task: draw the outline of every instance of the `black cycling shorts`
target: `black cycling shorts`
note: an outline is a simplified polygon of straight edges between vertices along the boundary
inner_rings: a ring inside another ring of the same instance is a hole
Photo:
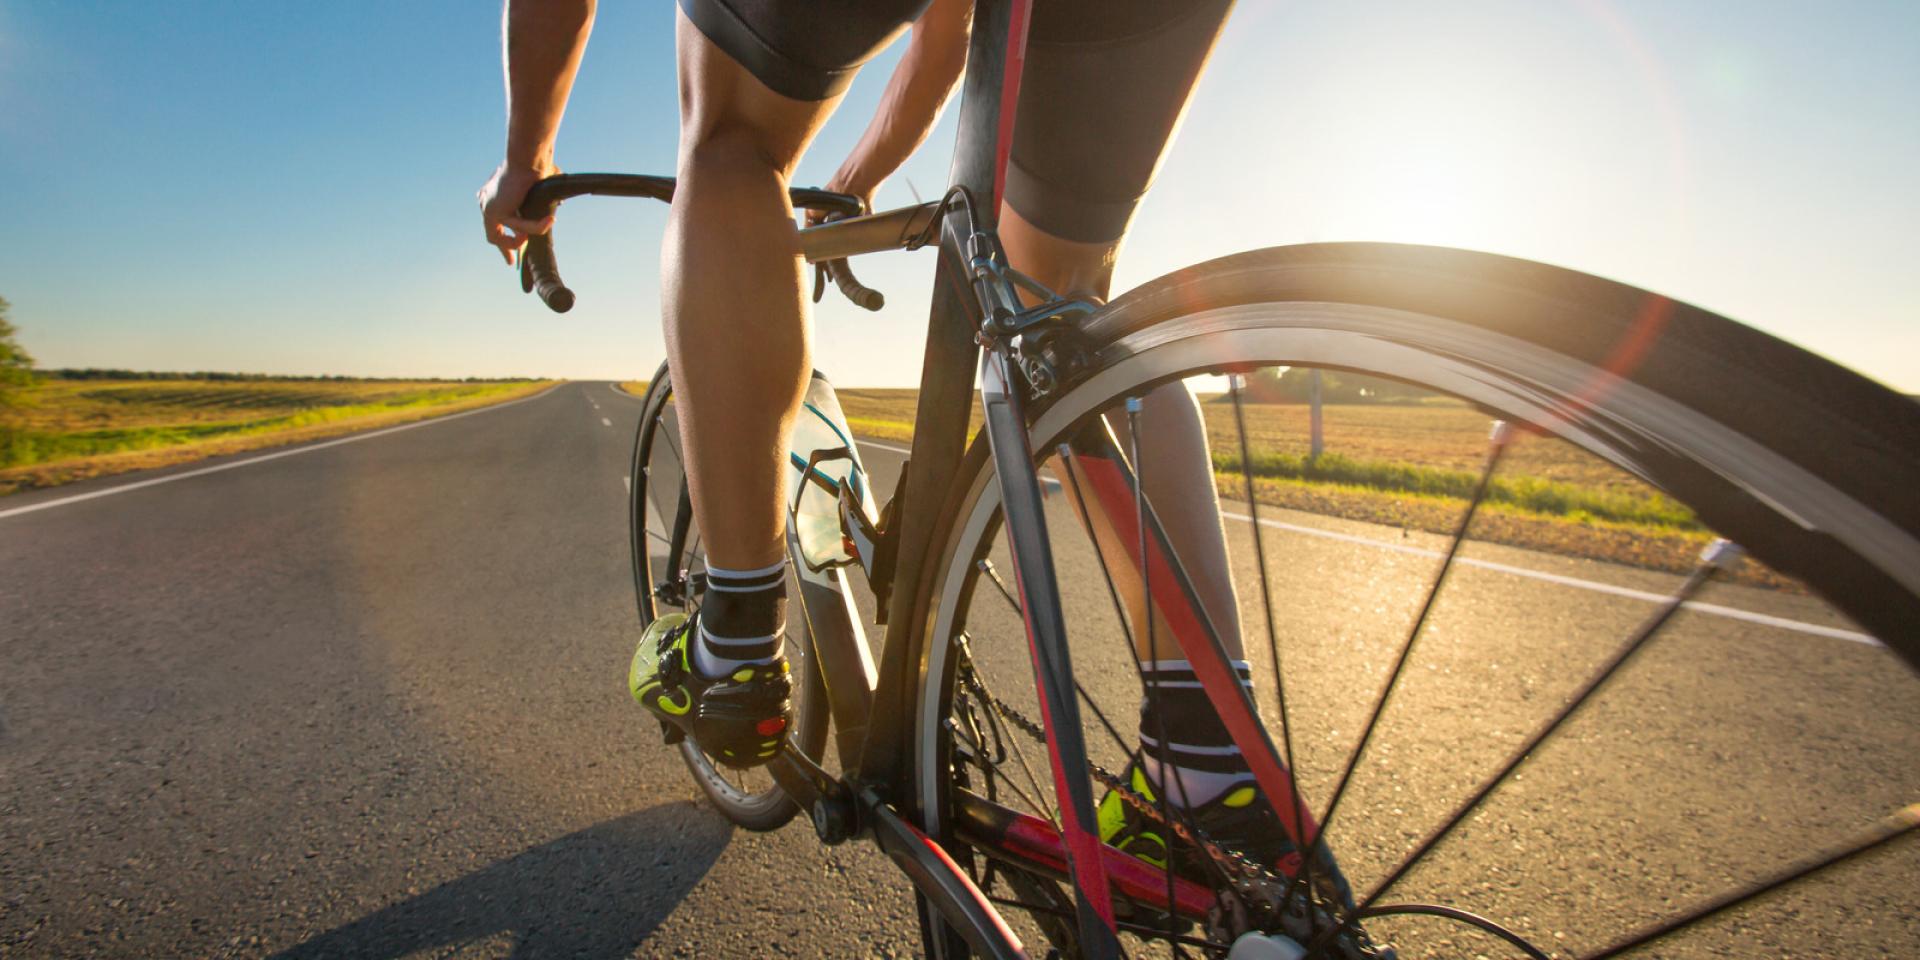
[[[1035,0],[1003,200],[1034,226],[1063,239],[1091,243],[1112,242],[1123,235],[1152,178],[1233,2],[1228,0]]]
[[[774,92],[791,99],[807,101],[827,100],[844,92],[861,66],[900,35],[924,10],[931,0],[678,0],[681,9],[692,25]]]
[[[1004,200],[1033,225],[1062,239],[1101,244],[1122,236],[1161,159],[1191,91],[1232,6],[1232,0],[1035,0]],[[823,100],[843,92],[860,67],[921,14],[929,0],[678,0],[687,17],[709,39],[776,93],[799,100]]]

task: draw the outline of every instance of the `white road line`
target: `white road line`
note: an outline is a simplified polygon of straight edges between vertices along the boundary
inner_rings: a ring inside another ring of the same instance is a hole
[[[1649,603],[1663,603],[1669,598],[1662,594],[1536,570],[1498,562],[1465,557],[1455,557],[1458,564]],[[1879,641],[1864,633],[1768,615],[1712,603],[1688,601],[1682,605],[1692,611],[1832,638],[1879,646]],[[1441,558],[1444,554],[1439,551],[1262,518],[1259,522],[1265,527],[1430,558]],[[1252,520],[1248,515],[1223,510],[1221,516],[1245,522]]]
[[[439,424],[478,414],[492,412],[545,397],[555,390],[557,385],[533,396],[477,409],[353,435],[337,439],[218,465],[121,485],[109,488],[0,511],[0,518],[4,518],[126,492],[143,488],[303,454],[426,426]]]
[[[862,439],[855,440],[860,446],[871,447],[903,455],[907,455],[911,452],[908,448]]]
[[[1809,634],[1876,646],[1881,646],[1880,641],[1865,633],[1779,617],[1722,605],[1688,600],[1683,607],[1695,612]],[[1457,564],[1604,594],[1651,603],[1660,603],[1669,599],[1664,595],[1585,579],[1549,573],[1497,562],[1456,556]],[[1432,558],[1443,557],[1442,551],[1382,541],[1361,536],[1261,518],[1260,526],[1390,551]],[[890,445],[859,439],[860,445],[904,454],[909,451]],[[1252,518],[1246,514],[1223,510],[1222,517],[1250,523]]]
[[[630,493],[632,488],[631,480],[631,476],[623,476],[623,484],[628,492]]]
[[[615,394],[629,400],[639,401],[643,398],[634,395],[622,389],[618,382],[612,382],[607,385]]]
[[[612,426],[611,419],[603,417],[602,422],[604,426],[610,427]]]

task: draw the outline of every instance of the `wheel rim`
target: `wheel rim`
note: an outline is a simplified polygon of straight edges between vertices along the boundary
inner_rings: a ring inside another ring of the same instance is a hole
[[[1587,365],[1478,328],[1399,311],[1331,304],[1263,304],[1210,311],[1143,330],[1103,350],[1097,372],[1042,413],[1031,430],[1038,460],[1069,430],[1122,397],[1199,370],[1255,364],[1288,364],[1370,372],[1433,387],[1524,421],[1554,424],[1561,438],[1637,476],[1673,471],[1670,455],[1675,448],[1699,454],[1689,469],[1715,477],[1770,504],[1791,504],[1793,519],[1830,532],[1856,551],[1905,575],[1904,560],[1920,556],[1920,545],[1873,512],[1749,440],[1630,383],[1607,380]],[[982,595],[970,557],[994,541],[998,500],[989,475],[981,472],[962,502],[951,551],[936,575],[931,638],[943,641],[962,629],[969,601]],[[932,833],[942,837],[951,826],[946,787],[948,745],[941,726],[949,706],[952,649],[946,642],[928,642],[927,668],[917,713],[916,787]],[[1597,401],[1590,391],[1595,382],[1606,387]]]

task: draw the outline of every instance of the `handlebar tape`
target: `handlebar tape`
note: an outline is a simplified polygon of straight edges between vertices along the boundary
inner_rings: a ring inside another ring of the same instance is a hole
[[[523,292],[535,292],[550,309],[557,313],[567,313],[575,303],[575,294],[561,281],[553,249],[552,234],[530,236],[522,252],[521,275]]]
[[[878,311],[883,308],[885,301],[884,295],[878,291],[865,286],[856,279],[845,259],[828,262],[827,268],[840,292],[856,305],[869,311]]]

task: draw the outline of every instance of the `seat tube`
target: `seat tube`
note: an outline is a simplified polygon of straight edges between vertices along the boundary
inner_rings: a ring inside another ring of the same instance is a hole
[[[979,350],[976,338],[979,326],[969,285],[965,238],[949,227],[941,230],[907,481],[898,510],[901,530],[869,743],[862,755],[862,779],[891,784],[899,797],[914,797],[912,737],[920,666],[925,658],[919,642],[946,642],[947,638],[922,638],[916,616],[927,590],[931,569],[938,565],[938,527],[950,487],[964,456]],[[1013,102],[1008,95],[1008,67],[1017,70],[1023,56],[1030,0],[976,0],[950,180],[979,197],[999,197],[1005,159],[1002,130],[1010,136]],[[993,226],[998,202],[976,212],[984,229]]]

